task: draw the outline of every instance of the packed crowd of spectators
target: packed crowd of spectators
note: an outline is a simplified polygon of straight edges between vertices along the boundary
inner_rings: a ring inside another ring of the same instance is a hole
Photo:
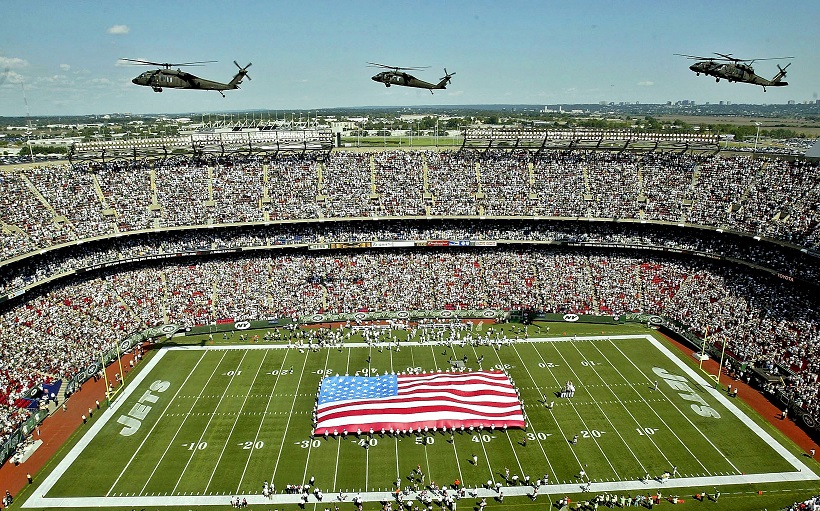
[[[533,308],[550,312],[616,315],[633,312],[663,315],[686,325],[695,336],[704,335],[742,361],[778,363],[796,373],[785,381],[798,404],[819,418],[818,303],[800,280],[818,282],[820,272],[814,255],[726,233],[637,224],[527,220],[443,220],[442,216],[617,218],[693,223],[773,237],[813,249],[818,245],[818,166],[801,162],[660,153],[553,152],[534,160],[526,153],[487,152],[480,159],[471,153],[385,151],[376,153],[334,153],[325,163],[293,157],[270,161],[242,159],[195,163],[178,157],[151,168],[136,163],[88,174],[61,167],[18,170],[0,174],[0,258],[4,261],[63,243],[145,229],[285,220],[303,222],[137,234],[70,246],[8,264],[0,274],[0,292],[10,293],[66,273],[60,282],[39,285],[0,309],[0,404],[12,402],[40,378],[73,376],[115,341],[136,330],[166,322],[196,326],[230,318],[237,320],[336,312],[457,308]],[[440,239],[502,242],[499,248],[377,250],[346,253],[266,250],[250,256],[198,257],[121,265],[134,258],[246,247],[302,246],[313,243]],[[368,222],[317,222],[313,219],[418,216],[416,220]],[[715,256],[746,261],[787,277],[777,278],[741,265],[709,262]],[[0,412],[4,432],[24,418],[25,413],[4,405]],[[74,271],[107,263],[119,263],[112,269],[70,276]],[[663,255],[657,249],[696,251],[703,257]],[[572,244],[595,244],[610,248],[572,248]]]
[[[138,234],[105,239],[67,247],[5,266],[5,271],[0,273],[0,295],[22,290],[48,278],[100,264],[118,264],[145,256],[171,257],[178,253],[247,248],[296,246],[330,242],[349,242],[451,240],[498,241],[505,243],[581,244],[636,248],[642,247],[648,250],[690,251],[706,258],[720,257],[749,263],[782,274],[785,278],[813,282],[820,282],[820,268],[815,257],[794,249],[731,234],[647,224],[533,220],[476,220],[470,219],[426,220],[398,220],[378,222],[310,222],[275,224],[267,226],[230,227]]]
[[[30,386],[32,375],[70,376],[93,361],[99,352],[130,333],[165,321],[189,326],[209,324],[226,319],[238,320],[367,310],[472,309],[518,309],[528,307],[549,312],[618,315],[633,312],[663,315],[684,324],[697,336],[707,331],[711,343],[726,343],[727,351],[743,362],[773,361],[793,369],[800,379],[791,381],[808,411],[818,414],[818,305],[813,293],[782,279],[767,277],[745,267],[629,250],[530,247],[498,248],[381,250],[350,252],[265,252],[255,255],[187,259],[182,261],[159,261],[76,277],[36,290],[27,300],[6,306],[0,316],[0,371],[5,375],[4,390],[11,401]]]
[[[552,216],[611,219],[662,220],[738,230],[749,234],[772,237],[810,248],[820,243],[818,200],[820,177],[815,163],[670,153],[548,152],[535,158],[528,152],[442,152],[427,151],[337,152],[320,162],[293,156],[271,161],[252,158],[240,158],[201,162],[175,157],[149,168],[143,163],[103,168],[93,175],[67,167],[54,166],[5,172],[0,183],[0,208],[2,259],[72,240],[113,233],[164,227],[301,219],[402,216]]]
[[[783,511],[820,511],[820,494],[799,502],[795,502],[790,506],[783,509]]]

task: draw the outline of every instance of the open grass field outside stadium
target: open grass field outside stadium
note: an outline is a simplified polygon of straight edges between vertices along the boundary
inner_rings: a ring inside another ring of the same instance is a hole
[[[228,505],[233,497],[242,496],[253,509],[296,509],[301,495],[286,489],[310,483],[307,509],[352,508],[352,499],[362,497],[364,509],[381,509],[380,501],[394,501],[399,488],[404,505],[442,496],[429,488],[465,488],[460,506],[475,506],[485,497],[492,507],[511,509],[556,502],[570,494],[573,502],[600,494],[680,496],[683,506],[705,505],[721,491],[721,509],[763,509],[765,493],[817,488],[817,468],[797,447],[698,369],[696,361],[673,347],[664,337],[642,326],[607,327],[606,335],[589,326],[530,327],[528,337],[511,341],[515,325],[475,326],[472,331],[449,331],[443,343],[401,338],[401,342],[367,342],[358,334],[343,343],[320,348],[279,343],[251,343],[237,334],[223,343],[188,337],[192,344],[158,348],[109,405],[71,441],[38,478],[38,484],[18,498],[24,508],[190,508]],[[314,411],[323,379],[346,375],[372,378],[395,374],[461,374],[479,371],[503,371],[517,390],[527,428],[505,428],[501,425],[407,432],[353,431],[314,435]],[[274,490],[271,498],[261,495],[266,481]],[[569,381],[576,390],[571,397],[562,397]],[[692,502],[694,494],[709,495],[703,502]]]

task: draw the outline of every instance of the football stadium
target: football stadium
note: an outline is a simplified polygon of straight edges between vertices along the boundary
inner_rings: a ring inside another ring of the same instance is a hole
[[[77,146],[70,163],[2,169],[3,271],[0,281],[3,366],[4,474],[18,483],[10,506],[25,509],[201,509],[230,506],[264,509],[484,509],[560,509],[668,505],[691,509],[779,509],[817,494],[819,472],[814,453],[818,412],[816,212],[817,164],[801,159],[754,158],[704,150],[703,139],[645,140],[653,149],[614,150],[606,144],[624,134],[584,132],[588,144],[572,147],[545,131],[531,147],[485,148],[488,136],[507,141],[511,133],[466,135],[461,148],[357,151],[330,147],[324,132],[298,144],[222,155],[148,150],[137,159],[106,161],[97,154],[136,151],[116,144]]]

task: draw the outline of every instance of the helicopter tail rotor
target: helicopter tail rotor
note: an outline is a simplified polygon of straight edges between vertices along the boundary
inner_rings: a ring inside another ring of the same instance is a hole
[[[451,79],[452,76],[456,74],[455,72],[451,73],[447,72],[446,68],[444,68],[444,70],[445,76],[441,78],[439,83],[436,88],[445,88],[446,85],[450,83]]]
[[[248,74],[247,70],[250,66],[251,68],[252,63],[250,63],[244,67],[241,67],[234,59],[234,63],[239,69],[239,74],[242,74],[244,78],[245,76],[250,82],[251,78]]]
[[[779,64],[777,65],[779,72],[771,79],[772,85],[783,86],[788,85],[788,82],[781,81],[786,75],[786,69],[792,64],[790,63],[785,66],[786,67],[781,67]]]
[[[233,64],[235,64],[239,70],[237,73],[229,83],[228,85],[232,88],[236,89],[240,88],[239,86],[244,78],[251,80],[251,78],[248,74],[247,69],[253,64],[251,63],[242,68],[235,60]]]

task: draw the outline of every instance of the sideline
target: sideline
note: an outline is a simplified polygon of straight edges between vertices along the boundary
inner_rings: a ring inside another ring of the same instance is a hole
[[[535,343],[553,342],[639,339],[648,341],[667,357],[690,378],[702,386],[721,404],[774,449],[798,471],[791,472],[673,478],[664,483],[636,481],[591,482],[589,492],[641,491],[656,483],[667,489],[689,487],[816,480],[820,478],[799,459],[785,448],[704,378],[651,334],[626,335],[535,338],[515,341],[511,344],[528,342]],[[229,504],[230,495],[170,495],[103,497],[44,497],[99,431],[116,413],[119,408],[147,376],[167,351],[282,349],[294,348],[287,345],[262,346],[258,345],[190,346],[161,348],[131,383],[115,400],[43,482],[23,504],[23,508],[49,507],[54,508],[119,506],[166,506],[195,505],[208,506]],[[252,505],[279,504],[299,504],[301,496],[292,494],[276,494],[269,498],[256,494],[240,495]],[[580,493],[581,485],[577,483],[542,485],[539,490],[551,494]],[[395,492],[362,492],[356,494],[366,502],[395,500]],[[532,486],[520,486],[502,487],[505,496],[522,496],[532,494]],[[470,498],[491,498],[497,495],[494,489],[477,488],[468,490]],[[345,347],[371,348],[369,343],[343,343]],[[404,496],[404,500],[417,500],[419,492],[412,492]],[[402,343],[411,346],[437,345],[442,344],[414,342]],[[325,503],[337,499],[330,495],[336,491],[331,488],[326,494]],[[309,503],[320,503],[315,496],[311,496]],[[387,345],[392,343],[373,343]]]
[[[66,455],[55,468],[35,490],[21,507],[49,507],[51,499],[44,498],[46,495],[98,433],[117,412],[130,395],[134,393],[138,387],[160,360],[164,357],[166,350],[159,350],[124,390],[113,397],[113,404],[106,409],[101,416],[87,431],[80,440]],[[100,496],[95,498],[99,500]]]

